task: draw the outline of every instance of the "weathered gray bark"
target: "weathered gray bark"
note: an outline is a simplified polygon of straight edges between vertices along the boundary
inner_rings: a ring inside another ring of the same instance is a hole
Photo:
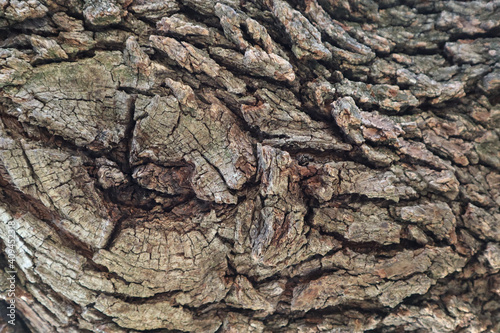
[[[217,1],[213,0],[0,0],[0,252],[0,291],[2,312],[9,300],[7,244],[10,230],[16,234],[16,326],[7,325],[5,315],[0,321],[0,332],[22,332],[21,322],[32,332],[333,332],[500,332],[500,1],[314,0]]]

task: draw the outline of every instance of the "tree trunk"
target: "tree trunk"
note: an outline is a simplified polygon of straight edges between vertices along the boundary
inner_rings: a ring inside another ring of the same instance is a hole
[[[0,297],[0,332],[407,332],[500,332],[500,37],[500,1],[328,0],[261,0],[257,1],[215,0],[13,0],[0,2],[0,221]]]

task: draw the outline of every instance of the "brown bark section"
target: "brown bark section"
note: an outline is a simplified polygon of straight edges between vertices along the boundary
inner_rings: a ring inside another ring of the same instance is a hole
[[[12,0],[0,2],[0,294],[1,332],[406,332],[500,332],[500,36],[500,1],[471,2],[394,0],[264,0],[260,1],[152,0]],[[17,326],[7,324],[9,243],[15,234]]]

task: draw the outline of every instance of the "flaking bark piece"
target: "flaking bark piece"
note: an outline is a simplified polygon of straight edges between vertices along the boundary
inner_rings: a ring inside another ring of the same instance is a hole
[[[321,40],[321,35],[317,29],[298,11],[292,8],[286,1],[278,0],[267,0],[265,3],[271,10],[273,14],[281,23],[284,27],[292,42],[292,51],[298,59],[313,59],[317,60],[324,59],[326,60],[331,58],[331,53],[323,44]]]
[[[157,30],[168,35],[183,36],[185,40],[192,43],[205,45],[208,46],[215,46],[232,47],[233,45],[219,30],[213,27],[210,27],[200,22],[195,21],[182,14],[175,14],[170,16],[164,17],[156,23]]]
[[[415,223],[421,227],[433,233],[438,240],[447,240],[451,243],[455,243],[457,238],[455,231],[456,223],[456,219],[450,207],[445,202],[438,202],[434,203],[428,203],[412,206],[406,206],[396,209],[397,213],[403,221]]]
[[[362,82],[355,82],[345,79],[342,82],[335,85],[338,94],[342,96],[351,96],[360,104],[368,107],[375,106],[387,111],[398,112],[413,106],[417,106],[419,103],[415,96],[410,91],[402,90],[397,86],[384,84],[376,85],[366,84]]]
[[[33,19],[40,18],[46,15],[49,10],[43,3],[37,0],[26,1],[16,0],[10,0],[8,1],[4,1],[1,5],[0,14],[0,18],[4,18],[12,22],[22,22],[29,19]]]
[[[362,118],[359,110],[354,101],[351,97],[345,97],[335,101],[332,105],[332,115],[336,123],[351,142],[358,145],[362,144],[365,140],[362,135],[360,129],[362,122]]]
[[[348,194],[358,194],[363,195],[369,198],[382,198],[397,202],[401,199],[407,199],[417,197],[417,191],[408,184],[409,182],[399,177],[397,170],[386,171],[372,170],[352,162],[329,162],[318,168],[319,170],[318,175],[310,178],[306,182],[306,186],[312,195],[322,201],[328,201],[337,196]]]
[[[246,86],[244,82],[238,78],[234,77],[232,73],[224,69],[220,66],[203,50],[199,49],[192,45],[186,42],[180,42],[172,38],[152,35],[150,37],[153,47],[167,54],[170,58],[178,63],[182,67],[192,73],[203,73],[214,79],[227,89],[230,93],[241,94],[246,91]]]
[[[486,210],[469,203],[466,210],[464,215],[462,216],[465,226],[480,237],[482,239],[491,239],[496,241],[500,241],[500,213],[495,213],[491,214]]]
[[[33,60],[34,63],[41,60],[44,61],[50,60],[52,61],[63,60],[68,59],[68,55],[66,53],[56,41],[52,39],[46,38],[39,36],[33,35],[30,37],[30,41],[33,48],[37,55]]]
[[[372,204],[367,204],[357,209],[331,208],[319,208],[314,210],[314,215],[312,220],[312,224],[319,227],[326,232],[341,234],[347,240],[360,243],[367,242],[376,242],[384,245],[389,244],[399,243],[401,234],[402,227],[394,219],[390,217],[387,209],[380,208]]]
[[[248,46],[244,54],[227,49],[217,48],[210,48],[210,54],[223,63],[230,67],[245,71],[252,75],[270,78],[279,81],[286,81],[293,82],[295,79],[295,74],[292,65],[285,59],[273,53],[270,54],[256,47]]]
[[[359,42],[348,34],[344,29],[340,23],[332,19],[318,3],[316,0],[305,0],[306,6],[305,13],[312,18],[313,22],[342,48],[348,51],[360,54],[366,56],[371,60],[375,57],[375,55],[371,48]]]
[[[276,139],[269,139],[265,140],[266,144],[282,147],[313,148],[319,150],[336,149],[334,150],[348,151],[352,149],[349,144],[343,143],[334,135],[328,125],[314,120],[308,115],[298,109],[300,103],[290,92],[286,95],[280,95],[272,92],[266,89],[261,89],[256,91],[255,95],[260,99],[257,105],[242,105],[241,109],[243,117],[248,124],[258,129],[265,134],[276,137]],[[287,128],[286,132],[279,131],[278,128]],[[279,138],[279,136],[285,136],[285,138]]]
[[[467,261],[449,248],[429,247],[413,251],[406,250],[388,259],[378,259],[373,255],[368,255],[356,253],[350,250],[344,252],[340,251],[329,257],[325,257],[322,262],[324,268],[336,267],[340,270],[329,275],[322,276],[317,279],[299,284],[294,288],[291,309],[305,311],[339,305],[351,305],[370,306],[374,300],[382,305],[393,308],[400,304],[405,298],[414,294],[424,294],[439,279],[461,269]]]
[[[85,0],[84,10],[83,13],[86,21],[92,25],[100,27],[118,23],[121,21],[121,17],[123,13],[121,6],[114,0]]]
[[[144,18],[151,20],[156,20],[165,17],[169,16],[175,12],[179,11],[180,7],[177,1],[173,0],[134,0],[128,7],[127,9],[139,17]]]
[[[183,4],[195,10],[204,15],[215,15],[215,6],[220,3],[227,5],[235,9],[240,9],[240,2],[236,0],[224,0],[220,1],[210,0],[180,0]]]

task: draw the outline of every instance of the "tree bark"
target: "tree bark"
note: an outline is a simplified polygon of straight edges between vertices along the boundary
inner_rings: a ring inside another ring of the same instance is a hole
[[[216,0],[0,0],[0,265],[0,332],[491,332],[500,332],[500,1],[330,0],[262,0],[256,1]],[[15,325],[9,315],[9,304],[15,304]]]

